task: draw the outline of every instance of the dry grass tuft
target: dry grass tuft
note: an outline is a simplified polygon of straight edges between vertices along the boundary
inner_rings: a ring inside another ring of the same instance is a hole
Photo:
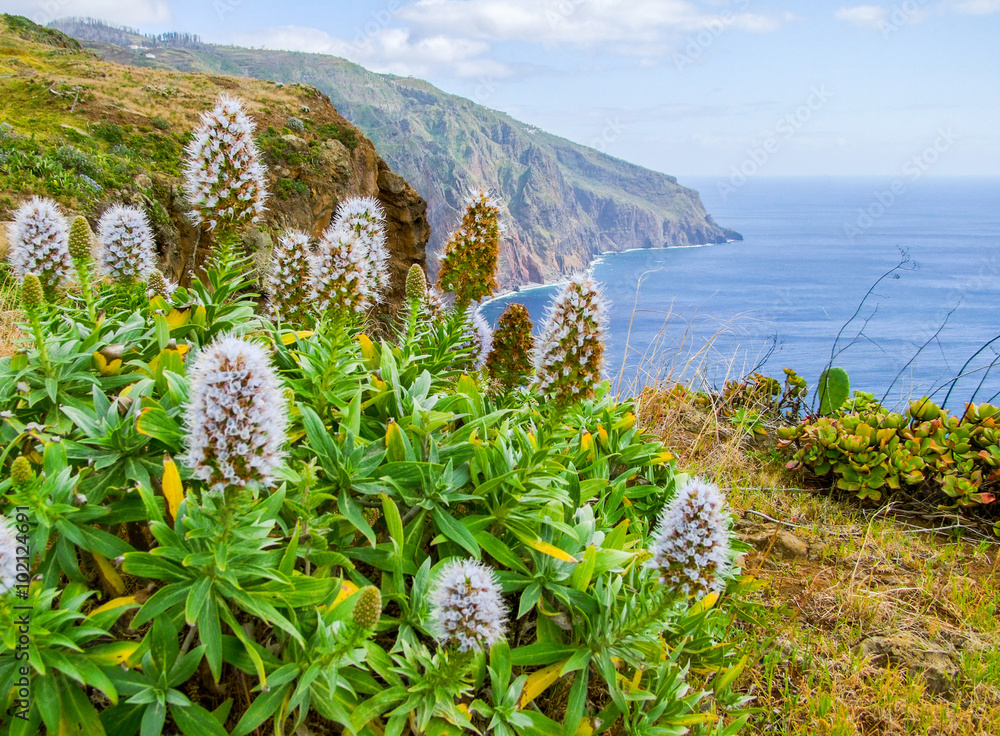
[[[953,736],[1000,733],[1000,556],[995,542],[963,540],[961,528],[944,532],[896,519],[891,508],[867,511],[851,501],[835,499],[820,489],[798,489],[797,479],[786,471],[769,426],[739,427],[717,419],[715,404],[674,383],[640,395],[639,420],[673,449],[683,470],[707,476],[727,489],[740,537],[752,547],[743,560],[744,572],[764,584],[749,602],[754,623],[743,623],[736,635],[751,660],[739,684],[756,710],[747,731],[757,734],[939,734]]]

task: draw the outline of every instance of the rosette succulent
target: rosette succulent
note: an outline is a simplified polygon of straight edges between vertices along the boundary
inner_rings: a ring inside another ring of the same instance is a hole
[[[184,171],[184,188],[192,207],[191,218],[195,224],[207,223],[210,230],[221,226],[225,231],[245,222],[257,222],[263,214],[267,195],[265,177],[266,170],[260,159],[260,154],[253,137],[255,124],[244,111],[241,100],[221,94],[215,107],[201,116],[201,123],[187,147]]]
[[[438,639],[443,646],[456,646],[462,652],[486,649],[503,637],[507,618],[507,608],[501,596],[500,587],[491,568],[483,563],[471,560],[454,560],[444,565],[431,596],[432,616]]]
[[[9,261],[16,277],[21,281],[28,272],[37,275],[47,298],[52,299],[56,294],[60,285],[67,276],[72,265],[68,246],[69,226],[56,203],[49,199],[34,197],[17,209],[8,231],[10,244]]]
[[[653,556],[646,564],[657,576],[661,584],[689,595],[700,596],[713,591],[721,591],[725,586],[725,574],[730,563],[730,523],[725,498],[718,487],[699,478],[695,478],[679,488],[677,495],[662,511],[650,550]]]
[[[103,213],[98,223],[98,241],[101,247],[100,262],[104,273],[120,284],[129,284],[146,281],[151,271],[155,269],[155,245],[152,232],[145,212],[139,208],[118,203],[111,206]]]
[[[539,390],[562,406],[593,396],[594,387],[600,380],[604,351],[604,339],[607,307],[598,284],[589,274],[575,278],[567,283],[556,297],[547,312],[545,325],[536,350],[534,361]]]
[[[304,232],[297,230],[288,230],[280,236],[273,250],[268,285],[270,308],[273,314],[280,315],[283,320],[302,322],[310,312],[310,272],[311,256],[309,246],[309,236]]]
[[[188,447],[185,461],[213,493],[230,489],[271,485],[273,472],[282,461],[287,421],[283,389],[263,347],[234,336],[222,336],[202,350],[190,371],[189,402],[185,416]]]

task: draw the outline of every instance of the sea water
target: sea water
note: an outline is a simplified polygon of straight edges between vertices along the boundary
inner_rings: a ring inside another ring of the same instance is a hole
[[[907,398],[929,394],[958,411],[967,400],[1000,400],[1000,347],[1000,178],[875,179],[871,178],[757,178],[735,188],[726,180],[688,179],[680,182],[697,190],[716,221],[743,234],[744,241],[697,247],[634,250],[601,256],[591,267],[610,302],[606,373],[622,394],[634,394],[642,385],[668,378],[716,386],[755,370],[781,378],[784,367],[795,369],[813,386],[824,367],[831,364],[847,369],[853,386],[895,405]],[[525,303],[539,331],[546,306],[559,286],[526,289],[483,305],[483,313],[493,324],[509,302]]]

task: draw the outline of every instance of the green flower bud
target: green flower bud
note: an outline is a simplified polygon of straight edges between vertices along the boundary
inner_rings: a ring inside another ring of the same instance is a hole
[[[21,304],[26,311],[38,310],[45,302],[43,288],[38,276],[33,273],[26,273],[21,286]]]
[[[427,286],[425,274],[419,264],[413,264],[410,268],[407,274],[405,286],[407,301],[412,303],[416,302],[421,304],[425,302],[427,291]]]
[[[356,602],[352,615],[354,623],[359,627],[365,629],[372,629],[380,619],[382,606],[381,594],[378,588],[371,586],[363,588]]]
[[[12,462],[10,473],[11,482],[15,488],[20,488],[30,482],[34,477],[34,472],[28,459],[23,456],[19,456]]]
[[[74,262],[89,262],[92,253],[93,233],[86,219],[81,216],[76,216],[70,225],[68,246],[69,252]]]
[[[151,299],[157,295],[169,302],[170,295],[173,289],[168,281],[158,269],[154,268],[147,275],[147,296]]]

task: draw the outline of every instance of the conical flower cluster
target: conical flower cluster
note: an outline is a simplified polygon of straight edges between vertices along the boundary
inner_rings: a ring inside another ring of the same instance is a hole
[[[497,381],[503,390],[508,391],[523,382],[532,373],[533,324],[525,305],[513,303],[507,307],[498,320],[497,328],[493,335],[492,347],[486,360],[485,366],[491,378]]]
[[[317,253],[312,262],[310,285],[314,308],[321,314],[331,310],[342,310],[363,313],[375,303],[375,289],[368,263],[365,243],[360,235],[345,227],[332,224],[321,237]]]
[[[68,247],[68,223],[55,202],[49,199],[35,197],[18,208],[9,229],[9,239],[10,243],[9,260],[16,277],[20,280],[28,273],[37,274],[46,295],[50,298],[54,296],[59,286],[66,277],[72,264]]]
[[[221,94],[214,109],[202,114],[201,122],[186,150],[187,159],[184,167],[185,190],[192,206],[191,217],[195,224],[208,223],[210,230],[220,226],[228,228],[244,222],[257,222],[264,213],[266,196],[265,166],[260,162],[260,154],[253,137],[255,125],[244,111],[241,100]]]
[[[444,290],[455,294],[458,305],[466,305],[492,295],[497,285],[495,273],[497,268],[501,228],[499,204],[488,191],[476,191],[466,200],[467,208],[460,226],[447,242],[437,283]]]
[[[718,487],[699,478],[695,478],[680,488],[676,496],[662,512],[650,551],[654,557],[645,564],[657,575],[661,584],[689,595],[700,596],[712,591],[721,591],[725,585],[724,577],[729,565],[730,527],[725,498]]]
[[[68,240],[68,250],[73,261],[78,264],[87,264],[92,257],[94,235],[86,219],[79,216],[74,218],[70,226]]]
[[[600,380],[604,349],[604,334],[606,318],[606,305],[599,286],[591,276],[585,275],[574,279],[565,285],[550,307],[535,356],[535,368],[540,391],[560,404],[568,405],[593,395],[594,385]]]
[[[369,280],[372,288],[372,298],[374,302],[382,302],[382,292],[388,287],[390,277],[388,269],[389,253],[386,246],[385,223],[385,213],[381,204],[375,197],[350,197],[343,201],[338,208],[333,222],[335,226],[344,227],[359,236],[364,246]]]
[[[287,422],[283,390],[265,351],[258,345],[233,336],[222,336],[200,352],[190,373],[189,402],[186,413],[188,451],[185,459],[198,478],[208,484],[211,491],[270,485],[273,472],[281,462]]]
[[[16,534],[12,521],[0,514],[0,595],[5,594],[14,588],[17,583],[18,561],[17,549],[18,545]]]
[[[407,273],[405,284],[405,292],[407,304],[418,307],[426,302],[428,287],[425,274],[421,266],[415,263],[410,268]]]
[[[308,314],[311,307],[309,298],[311,257],[309,246],[309,236],[304,232],[297,230],[289,230],[280,236],[273,250],[271,268],[268,280],[271,311],[286,321],[301,322]]]
[[[465,336],[466,344],[473,350],[473,363],[476,370],[480,370],[485,366],[487,358],[492,348],[493,340],[493,332],[486,320],[478,310],[470,308],[467,314]]]
[[[151,271],[155,270],[155,246],[152,232],[145,212],[139,208],[118,203],[111,206],[103,213],[98,223],[98,240],[101,246],[100,261],[103,272],[118,283],[127,284],[146,281]]]
[[[432,613],[437,637],[443,646],[456,645],[460,651],[481,650],[489,647],[503,637],[507,616],[507,609],[493,571],[489,566],[474,560],[455,560],[445,565],[431,595]]]
[[[359,627],[365,629],[374,628],[381,616],[382,602],[380,590],[373,586],[367,586],[361,590],[352,613],[352,621]]]
[[[153,268],[146,276],[147,292],[147,298],[151,299],[157,295],[169,303],[171,295],[177,286],[163,275],[157,268]]]

